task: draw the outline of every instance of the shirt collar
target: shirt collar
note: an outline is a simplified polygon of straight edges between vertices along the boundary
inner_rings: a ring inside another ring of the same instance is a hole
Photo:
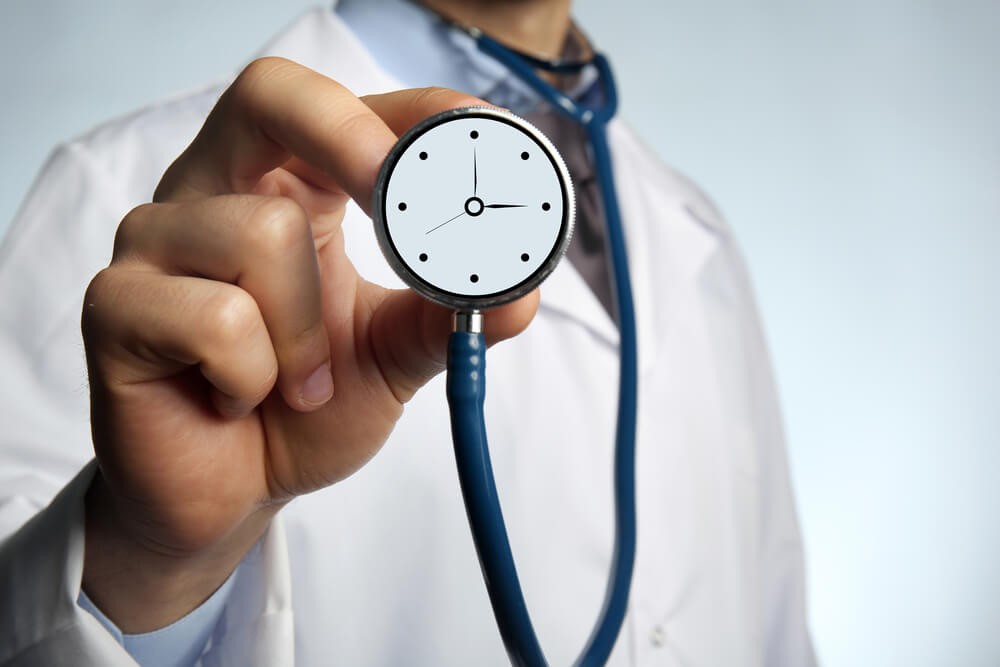
[[[474,39],[465,33],[451,26],[435,13],[411,0],[340,0],[335,11],[370,52],[381,68],[404,84],[413,87],[443,86],[471,94],[523,115],[538,109],[541,103],[538,94],[500,62],[479,50]],[[567,93],[575,99],[584,95],[593,88],[598,76],[594,67],[586,67]]]

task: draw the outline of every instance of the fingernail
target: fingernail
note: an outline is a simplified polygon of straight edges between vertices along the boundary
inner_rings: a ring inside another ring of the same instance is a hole
[[[329,367],[324,363],[312,373],[303,385],[300,397],[303,403],[314,406],[326,403],[332,396],[334,389],[333,382]]]

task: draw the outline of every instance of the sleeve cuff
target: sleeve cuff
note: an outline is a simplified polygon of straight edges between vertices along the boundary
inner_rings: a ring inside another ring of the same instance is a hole
[[[0,545],[0,663],[6,667],[45,665],[101,665],[105,667],[134,667],[138,663],[122,644],[129,638],[118,635],[80,605],[84,549],[84,499],[98,466],[92,459],[53,501]],[[284,529],[280,512],[227,582],[228,590],[217,593],[222,609],[215,624],[200,617],[211,633],[199,659],[205,667],[294,667],[294,641],[290,573]]]
[[[98,665],[135,667],[136,663],[95,618],[77,606],[83,566],[84,540],[84,497],[97,469],[96,461],[92,460],[62,490],[49,505],[37,514],[0,545],[0,629],[0,663],[5,666],[52,665]]]
[[[84,591],[80,591],[78,605],[93,615],[139,664],[145,667],[188,667],[195,664],[202,653],[222,614],[236,578],[237,568],[216,592],[198,607],[177,621],[161,629],[142,634],[124,634],[89,598]]]

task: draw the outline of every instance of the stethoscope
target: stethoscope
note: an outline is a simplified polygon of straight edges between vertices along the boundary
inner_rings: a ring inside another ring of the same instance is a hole
[[[571,118],[585,129],[592,151],[602,199],[613,278],[616,311],[620,334],[620,374],[614,474],[616,505],[616,535],[610,575],[602,613],[577,663],[582,666],[605,665],[624,621],[635,558],[636,542],[635,495],[635,445],[637,389],[637,351],[635,318],[623,228],[614,184],[607,128],[617,108],[617,95],[610,65],[600,53],[588,61],[545,60],[509,49],[476,28],[457,26],[475,40],[478,48],[510,69],[557,111]],[[499,629],[512,662],[519,665],[546,665],[545,659],[535,633],[523,597],[508,540],[490,464],[483,418],[484,374],[475,372],[482,367],[483,346],[476,346],[475,354],[468,355],[467,333],[454,332],[449,346],[448,393],[458,469],[470,523]],[[604,95],[603,105],[596,107],[579,104],[541,78],[536,69],[557,73],[577,73],[591,63],[597,68]]]
[[[612,564],[602,612],[577,663],[587,667],[606,664],[621,629],[626,612],[636,549],[635,484],[635,446],[637,395],[637,352],[635,319],[622,222],[614,185],[607,127],[617,108],[617,96],[610,66],[601,54],[579,61],[541,59],[506,47],[477,29],[442,17],[447,23],[471,37],[481,51],[503,64],[556,110],[583,126],[591,147],[604,211],[620,343],[620,373],[614,473],[616,530]],[[456,313],[454,330],[449,340],[446,384],[459,479],[477,552],[499,630],[513,665],[547,665],[528,613],[510,548],[490,462],[484,417],[485,375],[485,345],[481,331],[482,317],[478,311]],[[536,70],[565,74],[577,73],[589,65],[596,67],[603,90],[603,103],[598,106],[578,103],[541,78]]]

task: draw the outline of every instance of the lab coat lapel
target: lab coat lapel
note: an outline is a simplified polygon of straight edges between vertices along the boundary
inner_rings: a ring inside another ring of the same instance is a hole
[[[663,339],[665,325],[673,315],[672,304],[677,303],[676,293],[690,289],[689,283],[695,280],[706,261],[718,247],[720,235],[692,214],[691,207],[695,199],[688,183],[665,167],[635,136],[622,120],[616,119],[608,127],[615,178],[615,183],[625,231],[637,324],[637,340],[640,372],[646,373],[655,365],[657,347]],[[665,185],[672,182],[677,183],[676,189]]]
[[[654,365],[664,322],[670,318],[669,305],[674,302],[673,295],[689,281],[694,280],[706,260],[717,248],[720,236],[717,230],[704,221],[710,216],[699,216],[693,208],[698,204],[681,196],[678,191],[665,191],[662,186],[664,166],[655,162],[622,122],[616,120],[609,127],[616,188],[624,226],[637,324],[637,338],[640,372],[647,373]],[[609,345],[617,346],[620,340],[617,327],[576,269],[565,260],[542,287],[541,307],[584,326]],[[667,255],[652,256],[651,248],[670,248]],[[654,242],[667,236],[668,242]],[[677,180],[676,175],[670,174],[668,180]]]

